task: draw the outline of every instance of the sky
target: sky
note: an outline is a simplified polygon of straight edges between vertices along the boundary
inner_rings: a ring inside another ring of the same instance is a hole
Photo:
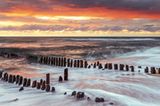
[[[160,36],[160,0],[0,0],[0,36],[97,36],[152,36]]]

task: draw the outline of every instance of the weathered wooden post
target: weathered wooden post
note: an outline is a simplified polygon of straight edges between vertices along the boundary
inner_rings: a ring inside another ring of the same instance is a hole
[[[98,69],[102,69],[103,67],[101,63],[100,63],[98,67]]]
[[[12,75],[9,75],[9,77],[8,82],[11,83],[12,81]]]
[[[51,92],[55,92],[55,87],[52,87]]]
[[[50,85],[50,74],[48,74],[50,73],[46,74],[46,84],[49,85]]]
[[[43,79],[40,79],[40,83],[42,86],[43,80]]]
[[[16,77],[17,76],[13,75],[13,84],[16,80]]]
[[[41,62],[43,65],[44,63],[44,58],[45,57],[41,56],[42,61]]]
[[[48,65],[51,65],[51,57],[48,57]]]
[[[22,85],[23,79],[22,75],[21,77],[20,75],[19,84],[20,85]]]
[[[66,58],[64,58],[64,67],[66,67]]]
[[[148,74],[149,72],[149,68],[147,66],[144,70],[144,72]]]
[[[65,67],[64,66],[63,56],[61,59],[61,67]]]
[[[97,66],[99,66],[100,62],[98,60],[97,62]]]
[[[88,63],[89,62],[85,61],[84,66],[86,69],[88,67]]]
[[[124,71],[124,64],[120,64],[120,71]]]
[[[39,59],[38,63],[42,63],[42,57],[40,55],[38,58],[38,61]]]
[[[70,67],[70,59],[67,59],[67,67]]]
[[[16,84],[20,83],[19,82],[20,76],[18,74],[16,77]]]
[[[26,87],[27,85],[27,78],[24,78],[23,83],[23,87]]]
[[[130,66],[126,65],[126,71],[129,71],[129,67]]]
[[[134,72],[134,66],[130,66],[131,70],[131,72]]]
[[[156,70],[155,67],[151,67],[151,74],[156,74]]]
[[[32,88],[35,88],[37,84],[37,81],[35,79],[32,83]]]
[[[13,83],[13,75],[10,74],[9,77],[8,83],[9,81],[9,83]]]
[[[44,64],[47,64],[47,58],[48,57],[44,56]]]
[[[51,65],[53,65],[53,57],[51,57]]]
[[[76,66],[76,60],[74,60],[74,69]]]
[[[79,69],[80,65],[80,60],[77,60],[77,66]]]
[[[54,56],[53,58],[53,64],[55,67],[56,64],[56,60]]]
[[[0,71],[0,77],[1,79],[3,75],[3,71]]]
[[[45,90],[46,88],[46,82],[44,80],[42,83],[41,90]]]
[[[104,67],[106,69],[108,69],[108,63],[106,63]]]
[[[41,88],[41,86],[40,82],[37,82],[36,88],[39,89]]]
[[[8,80],[8,73],[4,73],[3,79],[5,79],[3,80],[7,82]]]
[[[68,81],[68,68],[64,69],[64,80],[67,81]]]
[[[114,70],[118,70],[118,64],[114,64]]]
[[[80,68],[83,68],[83,60],[80,60]]]
[[[55,57],[55,66],[58,66],[58,59],[59,58]]]
[[[58,66],[62,65],[61,64],[61,60],[59,56],[58,61]]]
[[[61,82],[63,81],[62,75],[61,77],[60,75],[58,81]]]
[[[28,79],[27,82],[26,87],[32,86],[31,85],[31,79]]]
[[[96,65],[96,63],[94,63],[93,68],[94,68],[98,67]]]
[[[70,64],[71,66],[69,67],[73,67],[73,59],[71,59],[71,63]]]
[[[108,66],[109,66],[108,69],[112,70],[112,63],[109,63]]]
[[[46,85],[46,92],[50,92],[50,85]]]

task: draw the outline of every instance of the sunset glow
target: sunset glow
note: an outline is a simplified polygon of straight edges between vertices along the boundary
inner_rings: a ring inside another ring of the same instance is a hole
[[[0,36],[8,35],[9,36],[13,34],[18,32],[22,36],[29,35],[35,31],[37,35],[48,36],[56,36],[55,33],[61,35],[72,36],[76,34],[83,36],[84,32],[88,36],[94,35],[95,36],[112,36],[112,33],[118,35],[122,36],[123,34],[129,35],[132,33],[134,35],[143,35],[143,36],[147,35],[151,35],[158,36],[160,33],[160,5],[159,7],[160,2],[157,0],[150,0],[146,1],[144,0],[140,1],[126,0],[127,1],[121,0],[117,1],[111,0],[106,1],[102,0],[89,0],[85,1],[79,0],[66,0],[68,1],[60,0],[29,0],[25,1],[17,0],[9,0],[5,1],[1,1],[0,6]],[[13,35],[16,36],[18,35]]]

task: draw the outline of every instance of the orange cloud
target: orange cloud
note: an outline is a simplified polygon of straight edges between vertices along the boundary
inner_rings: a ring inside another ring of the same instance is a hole
[[[20,6],[16,6],[18,7],[13,7],[12,10],[7,11],[2,13],[9,16],[80,16],[97,17],[105,18],[118,19],[135,18],[147,18],[158,19],[160,18],[160,14],[140,11],[128,10],[122,10],[108,9],[101,7],[83,8],[72,8],[63,6],[59,6],[49,9],[51,10],[45,11],[39,10],[34,7]]]

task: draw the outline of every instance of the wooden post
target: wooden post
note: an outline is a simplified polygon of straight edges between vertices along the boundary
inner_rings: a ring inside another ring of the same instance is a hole
[[[76,60],[74,60],[74,69],[76,66]]]
[[[103,67],[101,63],[100,63],[98,67],[98,69],[102,69]]]
[[[106,63],[104,68],[107,69],[108,69],[108,63]]]
[[[52,87],[51,92],[55,92],[55,87]]]
[[[20,75],[19,84],[20,85],[22,85],[23,79],[22,75],[21,77]]]
[[[149,73],[149,68],[147,66],[144,70],[145,73]]]
[[[16,81],[16,77],[17,76],[13,75],[13,81],[12,79],[13,83]]]
[[[3,75],[3,71],[0,71],[0,77],[1,79]]]
[[[50,74],[48,74],[50,73],[46,74],[46,84],[49,85],[50,85]]]
[[[79,69],[80,65],[80,60],[77,60],[77,66]]]
[[[61,82],[63,81],[62,75],[61,77],[60,75],[58,81]]]
[[[53,63],[54,67],[56,64],[55,60],[56,60],[54,56],[53,59]]]
[[[67,59],[67,67],[70,67],[70,59]]]
[[[134,66],[130,66],[131,70],[131,72],[134,72]]]
[[[61,60],[59,56],[58,61],[58,66],[61,66]]]
[[[23,83],[23,87],[26,87],[27,85],[27,78],[24,78]]]
[[[83,68],[83,60],[80,60],[80,67]]]
[[[97,65],[98,67],[100,63],[98,62],[100,61],[97,61]]]
[[[126,65],[126,71],[129,71],[129,67],[130,66]]]
[[[40,82],[37,82],[36,88],[39,89],[41,88]]]
[[[86,69],[88,66],[88,62],[86,60],[84,66]]]
[[[73,60],[72,58],[70,64],[71,66],[69,67],[73,67]]]
[[[124,64],[120,64],[120,71],[124,71]]]
[[[68,81],[68,68],[64,69],[64,80],[67,81]]]
[[[93,68],[94,68],[98,67],[96,65],[96,63],[94,63]]]
[[[50,85],[46,85],[46,92],[50,92]]]
[[[31,79],[29,79],[28,78],[26,87],[32,86],[31,85]]]
[[[8,73],[5,73],[3,78],[5,82],[6,81],[7,83],[8,79]]]
[[[35,79],[32,83],[32,88],[35,88],[37,84],[37,81]]]
[[[9,77],[8,83],[9,81],[9,83],[13,83],[13,75],[10,74]]]
[[[107,64],[110,66],[108,67],[111,71],[112,67],[112,63]]]
[[[118,70],[118,64],[114,64],[114,70]]]
[[[151,74],[156,74],[156,70],[155,67],[151,67]]]
[[[43,80],[43,79],[40,79],[40,83],[42,86]]]
[[[66,58],[64,58],[63,62],[64,60],[64,67],[66,67]]]
[[[20,76],[18,74],[16,77],[16,84],[19,84]]]
[[[46,82],[44,80],[42,83],[41,90],[45,90],[46,88]]]

